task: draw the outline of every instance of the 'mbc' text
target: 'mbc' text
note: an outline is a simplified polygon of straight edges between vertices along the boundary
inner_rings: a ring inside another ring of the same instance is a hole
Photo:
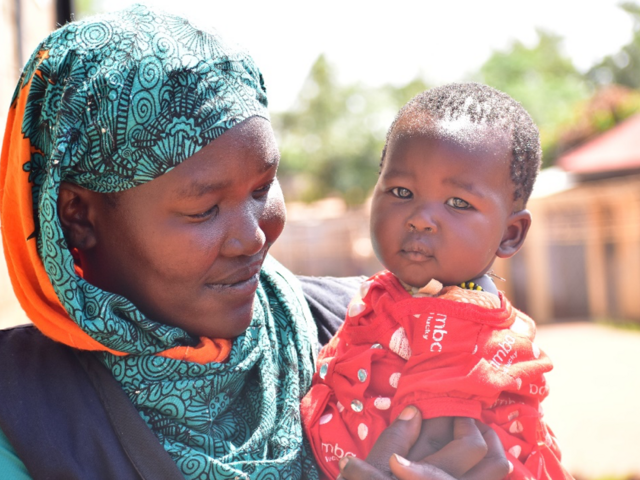
[[[431,340],[430,351],[438,353],[442,351],[444,338],[448,332],[445,330],[447,317],[446,315],[439,313],[438,314],[430,313],[426,321],[423,337],[427,341]],[[433,321],[433,332],[430,338],[431,329],[432,323]]]

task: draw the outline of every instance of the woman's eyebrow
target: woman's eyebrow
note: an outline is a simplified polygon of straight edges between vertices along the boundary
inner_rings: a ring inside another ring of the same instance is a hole
[[[260,173],[264,173],[268,171],[273,168],[277,168],[279,164],[281,158],[279,152],[277,153],[272,155],[268,161],[266,161],[263,167],[260,172]]]
[[[223,189],[229,185],[229,182],[208,183],[204,183],[196,180],[185,186],[179,189],[177,192],[178,197],[183,198],[196,198],[205,195],[214,191]]]

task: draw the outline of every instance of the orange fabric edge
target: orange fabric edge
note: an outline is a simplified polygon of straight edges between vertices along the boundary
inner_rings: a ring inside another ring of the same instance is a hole
[[[32,186],[27,182],[28,174],[23,171],[23,165],[30,160],[33,148],[29,140],[22,133],[24,113],[31,84],[31,78],[9,110],[0,161],[0,224],[4,253],[11,282],[16,296],[27,316],[42,333],[51,339],[81,350],[106,351],[118,356],[123,356],[128,354],[108,348],[84,332],[69,316],[57,296],[37,251],[36,239],[26,240],[35,230],[33,214]],[[210,339],[203,337],[197,347],[175,347],[159,354],[164,357],[200,363],[221,362],[227,360],[233,341],[225,339]],[[41,58],[46,58],[47,52],[42,52]]]
[[[5,134],[0,165],[0,224],[2,228],[4,253],[10,278],[15,294],[26,314],[41,332],[54,340],[76,348],[88,350],[106,350],[118,355],[125,354],[107,348],[92,338],[70,319],[55,292],[39,256],[35,239],[26,240],[35,230],[32,195],[27,173],[23,171],[23,165],[31,159],[32,143],[22,135],[22,126],[31,80],[28,81],[15,103],[10,107]]]
[[[200,343],[194,347],[175,347],[157,354],[159,356],[177,360],[189,361],[195,363],[204,364],[214,362],[220,363],[226,361],[229,356],[232,344],[232,340],[226,339],[212,339],[205,337],[200,337]]]

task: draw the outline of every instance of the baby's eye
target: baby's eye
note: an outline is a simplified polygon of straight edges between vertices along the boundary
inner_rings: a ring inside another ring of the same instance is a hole
[[[459,209],[467,209],[471,208],[471,204],[470,204],[464,200],[456,197],[452,197],[446,201],[446,204],[454,208]]]
[[[412,192],[409,190],[405,188],[401,187],[396,187],[392,189],[391,188],[391,193],[398,198],[407,199],[412,197]]]

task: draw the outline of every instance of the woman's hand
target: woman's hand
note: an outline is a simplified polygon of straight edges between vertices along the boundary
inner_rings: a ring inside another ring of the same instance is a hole
[[[508,475],[509,467],[501,443],[493,430],[481,423],[465,417],[443,417],[422,421],[420,413],[415,407],[407,407],[389,427],[382,433],[365,461],[353,457],[340,460],[341,477],[347,480],[390,480],[392,474],[400,480],[499,480]]]

